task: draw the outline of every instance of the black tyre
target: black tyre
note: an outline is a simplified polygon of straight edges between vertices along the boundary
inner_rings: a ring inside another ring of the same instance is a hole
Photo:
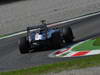
[[[57,49],[61,47],[61,40],[62,42],[60,32],[56,32],[52,34],[52,38],[51,43],[53,49]]]
[[[70,26],[66,26],[68,27],[63,28],[63,36],[66,43],[73,42],[74,36],[72,30]]]
[[[20,37],[19,44],[19,49],[21,54],[24,54],[29,52],[30,47],[29,43],[26,39],[26,37],[22,37],[21,39]]]

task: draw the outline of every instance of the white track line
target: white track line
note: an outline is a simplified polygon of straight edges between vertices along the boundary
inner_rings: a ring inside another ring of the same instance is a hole
[[[76,18],[65,21],[60,22],[52,24],[51,23],[48,27],[54,26],[62,24],[71,22],[76,21],[82,19],[84,19],[90,17],[95,16],[100,14],[100,12],[96,12],[98,13],[94,13],[89,15],[83,16]],[[26,31],[22,31],[22,32],[17,33],[6,36],[0,38],[0,40],[8,38],[13,37],[17,35],[19,35],[25,33],[26,33]]]
[[[56,23],[52,24],[53,26],[56,25],[57,25],[70,22],[76,21],[82,19],[83,19],[94,16],[99,15],[100,15],[100,12],[96,12],[98,13],[95,13],[83,16],[71,19],[69,19],[69,20]]]
[[[26,31],[22,31],[24,32],[21,32],[13,34],[6,36],[0,38],[0,40],[12,37],[22,34],[26,33]]]

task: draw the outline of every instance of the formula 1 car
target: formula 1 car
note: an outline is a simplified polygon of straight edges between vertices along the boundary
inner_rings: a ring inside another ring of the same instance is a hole
[[[62,47],[63,43],[68,43],[73,42],[74,37],[72,31],[72,30],[70,26],[66,26],[59,28],[52,27],[52,28],[47,27],[48,25],[43,21],[42,20],[42,24],[37,26],[31,26],[27,27],[27,36],[23,37],[22,36],[19,40],[19,49],[21,54],[23,54],[27,53],[31,50],[36,51],[36,50],[51,49],[58,49]]]

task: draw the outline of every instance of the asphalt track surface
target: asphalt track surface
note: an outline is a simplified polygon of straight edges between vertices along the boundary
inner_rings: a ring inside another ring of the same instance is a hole
[[[94,12],[96,12],[100,10],[100,0],[94,0],[96,1],[92,0],[11,0],[12,3],[9,2],[8,4],[4,4],[0,5],[0,34],[7,34],[20,31],[25,29],[27,25],[35,24],[39,24],[40,22],[40,20],[45,19],[47,20],[47,23],[50,23],[63,20],[66,19],[74,18],[75,17],[88,14]],[[7,0],[2,0],[5,1]],[[1,3],[1,0],[0,1]],[[15,1],[17,2],[14,2]]]
[[[16,36],[14,37],[1,40],[0,41],[0,71],[7,71],[19,69],[30,67],[39,66],[39,65],[48,64],[54,63],[56,62],[67,61],[71,59],[73,58],[51,58],[47,56],[54,51],[50,50],[51,51],[46,50],[48,51],[38,51],[34,53],[30,53],[26,54],[23,55],[19,53],[18,46],[18,39],[23,35],[18,35],[20,36]],[[100,15],[90,18],[84,20],[77,23],[75,23],[71,25],[73,32],[75,36],[75,39],[73,40],[78,41],[90,38],[91,37],[93,37],[99,35],[100,31]]]

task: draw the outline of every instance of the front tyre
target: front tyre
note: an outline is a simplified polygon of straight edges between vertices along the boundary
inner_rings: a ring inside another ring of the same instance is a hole
[[[29,42],[26,40],[26,37],[21,37],[23,38],[20,38],[18,43],[19,45],[19,49],[21,54],[24,54],[29,52],[30,46]]]

